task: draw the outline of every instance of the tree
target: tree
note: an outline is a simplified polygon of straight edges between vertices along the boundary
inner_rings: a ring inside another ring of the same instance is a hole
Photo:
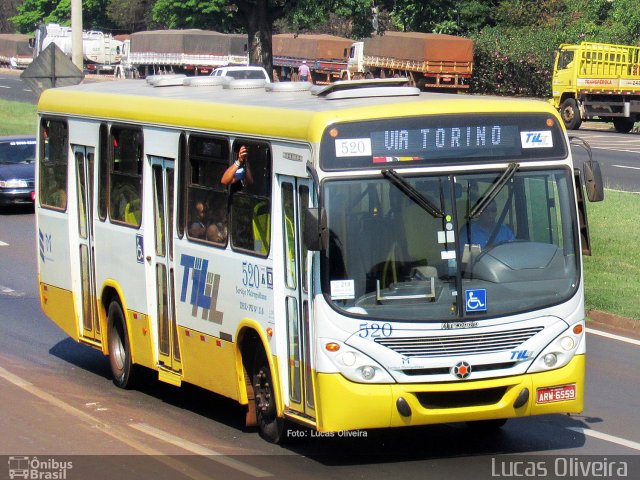
[[[15,32],[15,28],[14,23],[10,22],[10,18],[14,16],[17,12],[17,5],[20,0],[4,0],[0,5],[0,33],[11,33]]]
[[[70,0],[25,0],[22,4],[17,7],[18,14],[9,19],[20,33],[33,33],[37,24],[41,22],[46,23],[54,22],[66,25],[70,25]],[[106,13],[107,0],[83,0],[83,28],[86,30],[107,30],[111,29],[112,25],[111,21],[107,18]]]
[[[201,28],[218,30],[227,33],[242,30],[247,33],[248,41],[249,60],[250,64],[264,66],[268,73],[273,71],[272,52],[272,35],[274,22],[297,8],[301,1],[310,0],[236,0],[229,2],[222,0],[157,0],[153,10],[153,19],[159,23],[163,23],[170,28]]]
[[[129,33],[146,29],[151,15],[150,11],[154,0],[109,0],[106,12],[107,16],[112,23],[121,30]]]
[[[288,9],[294,9],[299,5],[299,0],[235,0],[235,4],[239,13],[238,20],[244,27],[247,33],[248,37],[249,63],[253,65],[262,65],[270,74],[273,70],[272,43],[273,24],[278,19],[285,16]]]
[[[235,7],[224,0],[156,0],[152,10],[152,18],[154,22],[163,27],[173,29],[195,28],[220,31],[226,33],[230,33],[238,31],[239,26],[233,15]]]

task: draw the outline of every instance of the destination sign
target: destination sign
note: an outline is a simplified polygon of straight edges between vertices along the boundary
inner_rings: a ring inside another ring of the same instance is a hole
[[[484,160],[491,159],[563,158],[567,152],[561,130],[555,119],[547,115],[459,115],[403,118],[345,124],[328,128],[323,138],[321,161],[322,168],[329,170],[351,168],[369,168],[397,162],[399,167],[430,163],[458,162],[467,163],[472,159]]]
[[[379,131],[371,133],[373,161],[377,164],[387,157],[417,157],[421,158],[474,155],[473,156],[517,154],[520,148],[520,141],[517,126],[499,125],[478,125],[470,126],[412,129],[408,130],[400,129]]]

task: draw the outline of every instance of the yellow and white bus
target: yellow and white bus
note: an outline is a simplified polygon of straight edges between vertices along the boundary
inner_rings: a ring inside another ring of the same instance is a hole
[[[213,79],[160,78],[49,89],[40,96],[36,211],[39,246],[39,287],[43,311],[73,339],[96,348],[109,357],[116,386],[131,387],[140,366],[157,371],[161,382],[194,384],[247,405],[247,419],[268,441],[285,439],[285,421],[298,422],[322,433],[464,421],[497,428],[508,418],[583,410],[585,365],[584,300],[582,250],[589,248],[581,173],[574,166],[566,132],[556,110],[540,101],[420,93],[416,88],[395,85],[399,80],[340,82],[319,88],[299,83],[265,84],[247,80],[217,84]],[[244,180],[224,187],[221,175],[237,161],[241,146],[249,151]],[[588,161],[588,197],[602,199],[598,164]]]

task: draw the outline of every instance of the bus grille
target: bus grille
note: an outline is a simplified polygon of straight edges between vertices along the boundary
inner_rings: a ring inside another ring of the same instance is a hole
[[[429,357],[452,356],[494,353],[514,349],[544,329],[542,326],[506,331],[487,333],[424,337],[379,338],[375,339],[376,342],[406,357]]]

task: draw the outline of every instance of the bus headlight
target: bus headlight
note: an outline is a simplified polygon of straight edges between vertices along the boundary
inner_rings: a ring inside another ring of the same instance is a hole
[[[575,343],[574,339],[570,336],[564,336],[560,341],[561,346],[565,351],[569,351],[573,349],[575,345]]]
[[[532,363],[527,373],[533,373],[560,368],[568,364],[575,354],[583,338],[584,333],[581,331],[576,335],[574,330],[568,330],[564,332],[547,346],[544,350],[542,350]]]
[[[361,352],[341,342],[325,339],[322,343],[326,346],[322,350],[326,356],[341,374],[346,378],[351,381],[359,383],[396,383],[391,376],[384,368],[368,356]]]
[[[375,376],[375,367],[369,366],[363,366],[365,367],[361,367],[360,371],[362,376],[364,380],[371,381]]]
[[[544,355],[543,360],[546,366],[550,368],[554,367],[559,359],[555,353],[547,353],[549,354]]]

